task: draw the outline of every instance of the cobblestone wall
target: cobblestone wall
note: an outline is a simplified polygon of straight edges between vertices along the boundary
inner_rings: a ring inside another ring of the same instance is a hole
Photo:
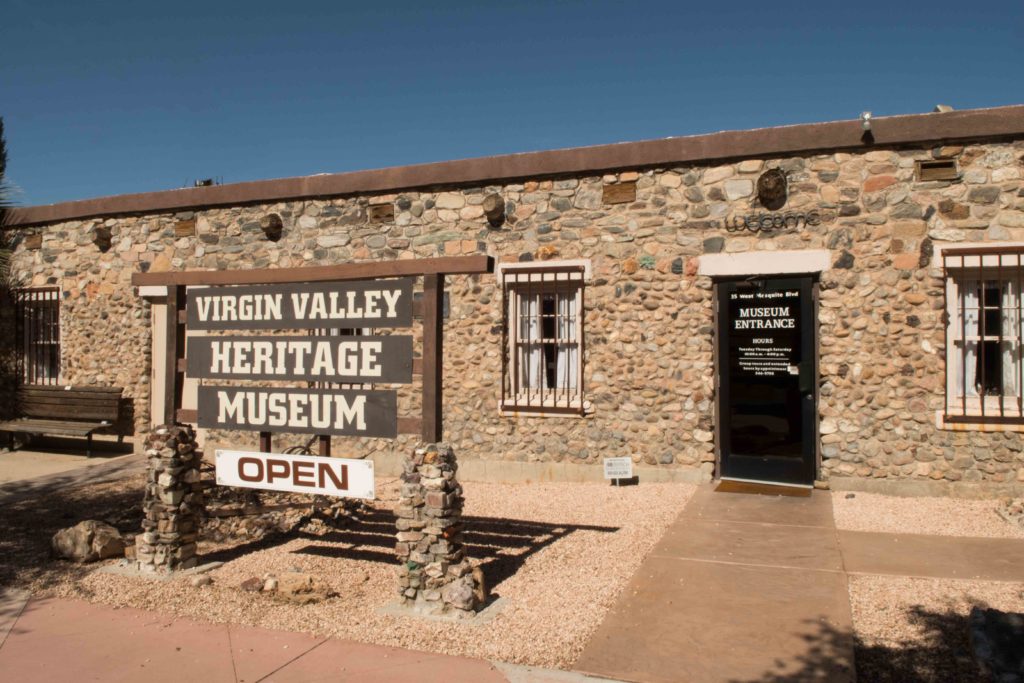
[[[462,458],[596,462],[603,456],[627,454],[648,465],[712,468],[714,459],[712,320],[712,282],[696,272],[700,254],[828,248],[834,266],[821,277],[820,347],[823,472],[862,476],[1024,482],[1024,443],[1018,433],[946,432],[935,427],[944,392],[943,281],[929,258],[937,244],[983,241],[1024,241],[1023,142],[920,149],[897,149],[735,162],[723,165],[630,171],[599,177],[540,179],[506,185],[308,201],[67,223],[29,230],[43,233],[41,249],[16,251],[14,270],[32,283],[62,286],[63,366],[67,382],[122,384],[136,400],[137,428],[144,429],[148,414],[149,315],[127,283],[133,270],[295,267],[354,261],[487,253],[502,261],[588,258],[594,270],[586,291],[586,396],[595,409],[589,417],[507,417],[499,414],[501,363],[501,298],[493,276],[449,278],[452,312],[446,324],[446,437]],[[735,226],[739,217],[768,211],[757,204],[755,182],[770,167],[786,171],[790,194],[780,213],[816,213],[812,219],[762,235]],[[916,182],[915,161],[955,159],[961,175],[957,181]],[[505,197],[507,221],[495,228],[484,217],[483,199],[494,191]],[[409,448],[410,439],[343,444],[348,455]],[[267,240],[259,220],[271,211],[281,215],[285,230],[278,241]],[[605,186],[635,184],[635,199],[613,204]],[[112,246],[104,253],[92,242],[98,231],[110,230]],[[237,445],[255,445],[255,434],[246,434]]]

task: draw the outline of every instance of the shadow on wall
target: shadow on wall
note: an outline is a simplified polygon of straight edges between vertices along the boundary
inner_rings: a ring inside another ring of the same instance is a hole
[[[853,634],[816,622],[807,622],[813,631],[805,636],[808,650],[794,661],[778,661],[775,671],[768,671],[760,678],[735,680],[730,683],[788,683],[837,680],[834,674],[844,658],[844,644],[854,641],[857,681],[876,683],[942,683],[958,681],[969,682],[989,680],[981,671],[974,659],[969,638],[969,615],[950,607],[944,611],[931,611],[917,607],[906,616],[917,634],[890,644],[867,644]]]

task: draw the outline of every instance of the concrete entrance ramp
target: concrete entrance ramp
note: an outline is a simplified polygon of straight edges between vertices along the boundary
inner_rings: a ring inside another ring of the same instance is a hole
[[[847,585],[828,493],[815,492],[807,498],[713,492],[706,486],[696,494],[635,575],[575,665],[579,671],[631,681],[668,682],[808,680],[817,681],[850,681],[854,680],[852,627]]]

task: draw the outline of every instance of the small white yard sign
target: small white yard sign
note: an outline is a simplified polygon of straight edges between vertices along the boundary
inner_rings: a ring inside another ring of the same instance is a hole
[[[629,457],[603,458],[604,470],[604,479],[629,479],[633,477],[633,460]]]

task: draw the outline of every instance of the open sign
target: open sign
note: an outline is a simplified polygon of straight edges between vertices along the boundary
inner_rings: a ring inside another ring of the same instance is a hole
[[[216,477],[219,485],[343,497],[370,499],[375,498],[373,461],[312,456],[223,450],[216,450]]]

